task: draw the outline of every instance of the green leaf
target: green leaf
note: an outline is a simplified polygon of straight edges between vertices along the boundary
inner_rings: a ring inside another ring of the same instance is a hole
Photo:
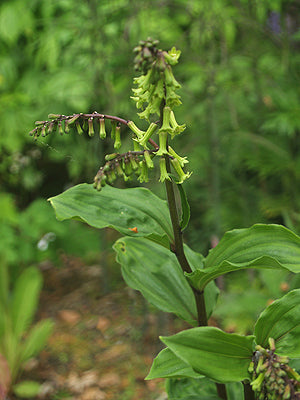
[[[197,311],[193,292],[186,279],[174,254],[160,245],[142,238],[137,238],[125,237],[118,240],[113,247],[117,254],[117,261],[121,264],[123,277],[127,284],[134,289],[139,290],[148,301],[158,308],[166,312],[171,312],[195,326]]]
[[[37,323],[31,330],[22,347],[21,354],[21,358],[20,362],[22,363],[26,361],[30,358],[35,356],[42,350],[46,343],[53,330],[54,323],[49,319],[43,320]]]
[[[166,389],[168,396],[168,400],[221,400],[218,396],[216,387],[215,383],[206,378],[204,379],[198,380],[190,378],[182,379],[176,379],[172,378],[167,380],[166,385]],[[226,384],[227,396],[228,400],[240,400],[244,398],[243,391],[243,385],[239,382],[235,382]]]
[[[189,365],[184,362],[173,353],[169,348],[165,348],[158,354],[154,360],[149,373],[145,379],[148,380],[158,378],[170,378],[172,377],[183,378],[187,377],[196,379],[203,378],[203,376],[195,372]]]
[[[206,376],[211,379],[222,383],[231,382],[238,382],[243,380],[249,378],[248,368],[253,352],[253,336],[243,336],[235,334],[228,334],[215,327],[199,327],[183,331],[175,335],[168,337],[161,337],[161,340],[179,357],[186,363],[190,365],[195,371]]]
[[[42,285],[42,276],[40,272],[37,268],[33,267],[29,267],[23,272],[17,280],[15,285],[11,307],[12,323],[14,334],[20,338],[30,324],[31,323],[37,308],[39,296]]]
[[[248,268],[285,269],[296,273],[300,271],[300,239],[297,235],[280,225],[270,225],[258,224],[246,229],[239,229],[227,232],[216,247],[210,250],[209,254],[205,260],[205,269],[195,271],[190,274],[186,274],[192,285],[199,290],[203,289],[209,282],[219,276],[232,271]]]
[[[171,400],[221,400],[218,396],[215,383],[214,383],[207,379],[194,379],[190,378],[180,379],[176,379],[168,379],[166,383],[166,390],[168,395],[168,399]]]
[[[58,220],[73,219],[81,220],[94,227],[99,228],[111,227],[126,236],[145,237],[168,247],[169,243],[168,237],[172,241],[173,233],[167,203],[156,196],[149,190],[145,188],[118,189],[107,185],[98,193],[91,184],[81,184],[71,188],[59,195],[48,199],[55,210]]]
[[[297,289],[290,292],[281,298],[275,301],[263,311],[256,322],[255,329],[256,342],[263,347],[268,348],[268,338],[274,338],[276,345],[276,353],[288,356],[294,358],[300,358],[300,352],[300,289]]]
[[[33,381],[23,381],[13,386],[13,392],[18,396],[22,398],[32,398],[37,396],[40,390],[41,385],[37,382]]]
[[[182,185],[181,184],[177,184],[177,186],[179,190],[181,201],[182,214],[181,217],[180,226],[182,231],[186,228],[189,222],[190,218],[190,208],[185,191]]]

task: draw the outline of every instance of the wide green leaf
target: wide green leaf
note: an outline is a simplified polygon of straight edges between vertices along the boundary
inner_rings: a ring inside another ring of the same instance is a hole
[[[196,325],[197,313],[196,305],[193,292],[186,279],[174,254],[165,248],[155,243],[143,238],[137,238],[125,237],[118,240],[113,247],[117,254],[117,261],[122,265],[122,274],[127,284],[134,289],[139,290],[148,301],[158,308],[166,312],[171,312],[193,325]]]
[[[168,395],[168,399],[171,400],[220,400],[219,396],[218,396],[215,383],[207,379],[194,379],[190,378],[178,379],[172,378],[167,380],[166,385],[166,390]]]
[[[168,396],[168,400],[220,400],[220,397],[218,396],[216,387],[215,383],[206,378],[204,379],[198,380],[190,378],[180,379],[171,378],[167,380],[166,385],[166,389]],[[244,398],[243,391],[243,385],[239,382],[234,382],[228,383],[226,385],[227,396],[228,400],[240,400]]]
[[[42,285],[42,274],[36,267],[29,267],[20,275],[15,284],[11,306],[11,311],[13,331],[16,337],[21,337],[31,323],[37,309],[39,296]]]
[[[228,334],[215,327],[200,327],[182,331],[175,335],[168,337],[161,337],[161,339],[174,353],[197,372],[206,376],[211,379],[222,383],[231,382],[238,382],[243,380],[249,378],[248,368],[250,363],[253,351],[253,336],[243,336],[235,334]]]
[[[283,354],[293,358],[300,357],[300,289],[297,289],[290,292],[281,298],[275,301],[263,311],[256,322],[255,329],[256,342],[263,347],[268,347],[268,338],[274,338],[276,345],[276,353]]]
[[[158,354],[154,360],[149,373],[145,379],[148,380],[158,378],[170,378],[172,377],[183,378],[187,377],[196,379],[203,378],[203,375],[196,373],[189,365],[184,362],[173,353],[169,348],[165,348]]]
[[[73,219],[80,220],[94,227],[99,228],[111,227],[123,234],[127,236],[146,237],[167,247],[169,246],[169,239],[172,240],[173,234],[167,203],[159,198],[146,188],[139,188],[119,189],[107,185],[99,192],[95,190],[91,184],[81,184],[71,188],[59,195],[48,199],[55,210],[58,220]]]
[[[32,328],[28,336],[22,346],[20,361],[22,363],[26,361],[30,358],[38,354],[42,350],[46,343],[53,330],[54,323],[50,319],[46,319],[39,322]]]
[[[187,276],[193,286],[201,291],[209,282],[219,276],[229,272],[247,268],[281,269],[291,271],[296,273],[300,271],[300,238],[292,232],[280,225],[269,225],[257,224],[250,228],[234,230],[226,233],[217,246],[210,251],[204,262],[205,269],[195,271]]]

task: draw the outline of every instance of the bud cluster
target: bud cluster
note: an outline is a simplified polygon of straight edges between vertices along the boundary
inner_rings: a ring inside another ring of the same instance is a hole
[[[252,377],[251,387],[256,394],[258,400],[300,400],[300,375],[288,365],[289,360],[288,357],[275,354],[275,339],[269,338],[270,349],[265,349],[257,344],[251,363],[248,370]]]
[[[149,120],[150,114],[155,114],[160,115],[160,107],[163,102],[172,108],[181,104],[180,97],[174,92],[180,88],[180,84],[176,81],[171,66],[177,64],[181,52],[173,48],[168,52],[156,49],[157,40],[153,42],[149,39],[145,42],[141,42],[134,50],[137,54],[135,61],[136,69],[141,70],[142,75],[134,79],[134,83],[138,87],[133,89],[134,96],[132,98],[136,103],[137,108],[144,110],[138,114],[142,118]]]
[[[96,111],[92,114],[86,114],[80,113],[69,116],[57,114],[49,114],[49,120],[35,122],[36,127],[28,133],[36,139],[40,136],[44,137],[57,131],[62,135],[70,133],[70,129],[73,128],[80,135],[86,133],[92,138],[97,130],[101,139],[106,139],[106,128],[105,119],[111,119],[111,137],[114,141],[114,148],[117,149],[121,147],[121,130],[120,123],[127,125],[127,121],[120,118],[99,114]]]
[[[105,165],[99,169],[94,179],[94,186],[99,192],[107,183],[112,184],[118,177],[122,177],[126,181],[130,179],[133,174],[135,174],[140,182],[148,182],[148,170],[154,168],[154,165],[152,159],[156,150],[145,150],[143,151],[131,151],[122,154],[116,153],[109,154],[105,156],[106,161]]]

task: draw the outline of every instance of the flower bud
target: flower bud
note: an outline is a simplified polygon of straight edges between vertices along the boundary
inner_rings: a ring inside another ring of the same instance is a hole
[[[141,130],[137,127],[133,121],[129,121],[127,125],[131,130],[136,135],[138,139],[142,139],[145,133],[145,132]]]
[[[189,160],[188,162],[187,157],[181,157],[175,152],[171,146],[168,146],[168,150],[169,154],[170,155],[174,158],[176,158],[179,162],[182,168],[187,163],[189,163]]]
[[[144,147],[145,148],[147,148],[147,143],[148,141],[157,129],[158,128],[157,124],[153,123],[151,123],[148,128],[141,140],[139,140],[140,145]]]
[[[108,161],[115,159],[119,154],[117,153],[111,153],[113,154],[108,154],[105,156],[105,160]]]
[[[105,139],[106,137],[105,122],[104,118],[100,118],[99,121],[100,126],[99,133],[100,139]]]
[[[147,182],[149,181],[148,174],[148,168],[145,161],[141,161],[139,164],[140,168],[140,174],[138,178],[138,180],[141,182],[139,183]]]
[[[166,131],[159,131],[159,149],[156,154],[156,155],[161,156],[165,154],[168,154],[167,148],[167,144],[168,134]]]
[[[140,151],[141,149],[140,145],[139,144],[136,140],[133,140],[133,150],[136,151]]]
[[[44,137],[47,135],[46,132],[46,125],[43,125],[41,129],[41,136]]]
[[[175,89],[179,89],[181,86],[176,80],[173,74],[171,67],[168,65],[164,71],[165,81],[166,85],[169,86],[170,86]]]
[[[138,164],[135,157],[129,152],[128,157],[131,164],[132,168],[134,171],[138,169]]]
[[[49,119],[54,119],[62,117],[61,116],[61,114],[56,114],[50,113],[48,116]]]
[[[185,124],[181,125],[178,124],[175,118],[175,115],[173,111],[171,111],[170,116],[170,124],[172,128],[172,131],[171,135],[173,140],[174,136],[181,133],[185,130],[186,126]]]
[[[184,173],[180,164],[178,160],[176,159],[172,159],[171,162],[172,165],[178,175],[179,179],[178,184],[181,184],[187,179],[191,176],[191,173]]]
[[[154,168],[154,164],[151,158],[150,154],[148,150],[145,150],[144,153],[144,159],[146,163],[147,167],[151,169]]]
[[[160,177],[159,181],[162,182],[164,182],[166,180],[170,180],[170,178],[166,168],[166,161],[164,157],[161,157],[159,161],[160,171]]]
[[[58,124],[58,130],[60,135],[63,135],[64,131],[62,125],[62,121],[59,121]]]
[[[91,137],[95,136],[94,135],[94,128],[93,123],[93,119],[92,117],[88,119],[88,135]]]
[[[47,129],[47,134],[52,134],[50,133],[55,132],[57,125],[57,121],[52,121],[48,124]]]
[[[68,120],[68,124],[71,125],[80,117],[80,114],[75,114]]]
[[[69,126],[69,122],[70,121],[66,120],[64,122],[64,131],[67,135],[68,134],[70,130]]]
[[[287,400],[290,399],[291,394],[290,390],[290,386],[288,385],[286,385],[283,395],[283,400]]]
[[[129,157],[125,156],[123,163],[123,168],[126,176],[130,176],[133,172],[133,170]]]
[[[116,128],[117,124],[116,121],[112,120],[111,121],[111,131],[110,136],[111,134],[111,139],[114,140],[115,138]]]
[[[119,149],[121,146],[121,127],[119,126],[116,127],[115,138],[114,147],[115,149]]]
[[[113,183],[116,179],[116,175],[114,170],[112,168],[107,174],[107,180],[109,183]]]
[[[257,378],[253,381],[252,380],[251,384],[253,391],[260,391],[262,383],[263,383],[264,377],[264,373],[260,373]]]
[[[269,345],[271,351],[275,351],[276,347],[275,346],[275,340],[273,338],[269,337],[268,339]]]
[[[77,119],[75,123],[75,124],[77,131],[78,134],[81,135],[82,135],[83,131],[81,127],[80,123]]]
[[[162,131],[167,131],[169,133],[173,132],[172,131],[172,129],[170,125],[170,120],[171,108],[166,106],[163,110],[163,123],[160,129]]]
[[[124,175],[123,169],[122,168],[119,162],[120,161],[116,161],[114,165],[116,171],[118,176],[123,177]]]

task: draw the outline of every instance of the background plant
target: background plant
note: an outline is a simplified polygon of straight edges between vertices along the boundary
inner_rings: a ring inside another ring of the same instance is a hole
[[[1,364],[0,375],[0,398],[5,399],[7,394],[13,392],[21,397],[32,398],[38,394],[40,387],[39,383],[32,381],[22,381],[17,383],[27,361],[39,354],[45,345],[52,331],[53,325],[53,321],[45,319],[35,324],[33,322],[42,285],[42,274],[36,267],[29,267],[18,277],[13,286],[13,290],[10,290],[10,280],[9,271],[6,264],[2,264],[0,270],[0,360]]]

